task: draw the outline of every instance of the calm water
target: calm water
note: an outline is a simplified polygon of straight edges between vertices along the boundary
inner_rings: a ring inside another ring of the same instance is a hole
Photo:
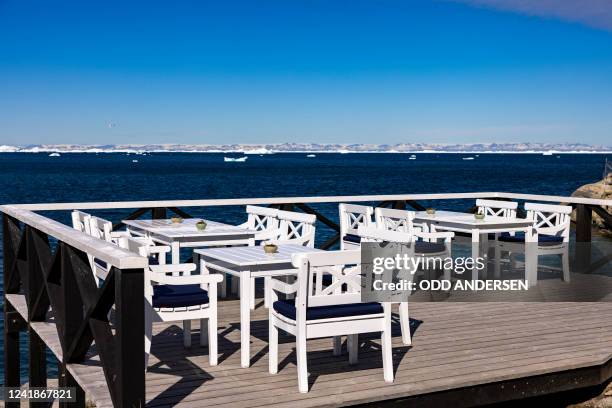
[[[118,154],[64,154],[60,157],[50,157],[46,154],[0,154],[0,203],[111,201],[293,196],[427,193],[497,191],[561,195],[569,195],[579,186],[601,179],[606,155],[565,155],[557,156],[497,154],[482,154],[469,162],[461,159],[467,155],[445,154],[417,154],[417,160],[409,160],[407,154],[318,154],[316,158],[306,158],[306,154],[280,154],[249,157],[246,163],[223,163],[223,154],[153,154],[145,156]],[[243,222],[244,207],[212,207],[192,210],[194,215],[232,223]],[[440,203],[422,203],[439,208],[465,210],[474,202],[457,200]],[[337,205],[320,205],[315,207],[333,219],[337,219]],[[129,210],[97,213],[118,222]],[[69,212],[52,212],[45,215],[69,223]],[[316,233],[319,243],[332,235],[332,231],[322,228]],[[2,381],[4,364],[0,352],[0,381]],[[0,335],[0,346],[3,350],[3,339]],[[0,295],[4,289],[0,279]],[[0,330],[4,323],[0,314]]]

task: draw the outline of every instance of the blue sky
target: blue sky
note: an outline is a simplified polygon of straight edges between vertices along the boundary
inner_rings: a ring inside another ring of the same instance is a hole
[[[612,29],[600,13],[583,6],[580,13],[556,7],[554,2],[530,2],[511,0],[501,9],[498,0],[452,1],[404,1],[396,0],[346,1],[313,0],[303,1],[125,2],[0,0],[0,144],[59,143],[272,143],[276,142],[367,143],[429,142],[450,143],[539,141],[544,142],[579,142],[612,145]]]

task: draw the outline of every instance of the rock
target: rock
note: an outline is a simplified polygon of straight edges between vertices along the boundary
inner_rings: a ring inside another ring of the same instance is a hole
[[[572,195],[572,197],[578,197],[602,199],[612,199],[612,173],[607,175],[605,180],[597,181],[599,182],[584,185],[577,189]],[[603,235],[612,236],[612,230],[606,225],[601,217],[595,213],[593,213],[593,226]],[[612,206],[604,206],[603,208],[612,214]],[[575,219],[575,214],[572,214],[572,219]]]

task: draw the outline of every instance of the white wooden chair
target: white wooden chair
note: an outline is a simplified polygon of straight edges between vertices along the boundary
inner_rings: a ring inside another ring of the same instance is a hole
[[[360,238],[357,233],[359,226],[363,226],[368,227],[372,225],[373,208],[369,206],[340,203],[339,208],[340,234],[340,250],[359,248]]]
[[[247,220],[245,223],[238,225],[240,227],[256,231],[255,238],[256,241],[262,241],[276,238],[278,234],[279,222],[277,218],[278,209],[273,208],[248,205],[246,208]]]
[[[239,227],[256,231],[253,244],[259,243],[277,238],[279,233],[279,221],[277,218],[278,209],[266,207],[246,205],[247,221],[237,226]],[[236,294],[238,291],[238,279],[232,276],[231,283],[231,292]],[[224,298],[227,290],[227,279],[223,280],[221,290],[221,296]],[[255,292],[253,289],[251,306],[254,307],[255,297]],[[254,277],[251,287],[255,289],[255,281]]]
[[[90,236],[90,229],[89,220],[92,216],[90,214],[77,210],[72,210],[71,216],[73,228]]]
[[[497,200],[481,199],[476,199],[477,213],[482,214],[486,216],[492,216],[501,217],[507,219],[517,219],[518,202]],[[501,255],[500,246],[495,242],[490,241],[497,241],[499,237],[499,233],[494,234],[490,234],[486,242],[485,252],[488,256],[490,247],[494,247],[494,275],[497,279],[500,275],[500,263]],[[511,235],[515,234],[513,231]]]
[[[278,235],[270,241],[280,244],[291,244],[304,246],[314,248],[316,226],[315,228],[316,216],[317,215],[278,210],[277,214],[277,218],[280,224],[279,226]]]
[[[279,222],[279,226],[276,237],[267,241],[277,244],[288,244],[304,246],[314,248],[316,227],[315,228],[316,219],[316,215],[281,210],[277,210],[276,217]],[[269,307],[270,303],[270,296],[268,284],[271,278],[267,276],[264,280],[264,303],[265,307]],[[253,289],[251,307],[254,308],[255,300],[255,292]],[[255,289],[255,278],[252,278],[252,283],[251,287]]]
[[[199,275],[190,275],[196,268],[196,264],[190,263],[184,264],[169,264],[149,265],[145,272],[145,366],[147,365],[151,346],[153,322],[183,321],[184,339],[184,347],[191,347],[191,320],[200,319],[200,346],[208,345],[210,366],[214,366],[218,364],[217,351],[217,285],[224,277],[219,274],[210,274],[208,270],[202,270]],[[141,241],[130,237],[121,237],[119,246],[149,258],[153,253],[170,252],[170,247],[147,245]]]
[[[280,329],[295,336],[299,392],[308,393],[307,343],[308,339],[348,335],[349,363],[356,364],[358,360],[358,333],[381,332],[382,352],[384,378],[386,382],[393,382],[392,346],[391,341],[391,314],[389,305],[377,303],[360,303],[361,292],[360,271],[361,254],[359,250],[321,252],[306,254],[296,254],[293,258],[293,265],[299,269],[297,281],[291,285],[275,279],[271,280],[273,303],[269,311],[269,372],[276,375],[278,368],[278,330]],[[332,274],[335,278],[334,284],[325,288],[321,282],[323,273]],[[277,292],[296,295],[294,300],[277,300]]]
[[[98,223],[96,217],[82,211],[74,210],[71,214],[73,228],[88,235],[102,239],[97,228]],[[100,279],[105,279],[108,273],[108,268],[106,263],[95,258],[91,255],[87,254],[88,259],[96,284],[98,284]],[[92,225],[96,226],[95,231],[92,231]]]
[[[437,258],[451,257],[452,253],[451,246],[454,232],[430,232],[425,229],[413,227],[413,221],[416,215],[414,211],[383,208],[375,208],[376,227],[363,227],[359,229],[358,233],[362,238],[380,241],[406,243],[413,242],[413,256]],[[411,338],[409,320],[409,306],[407,301],[399,303],[399,317],[403,344],[411,345]],[[444,279],[451,280],[451,270],[444,270]]]
[[[536,266],[534,269],[537,275],[537,258],[544,255],[561,255],[563,275],[563,280],[567,282],[570,278],[569,261],[569,244],[571,206],[531,203],[525,203],[524,207],[527,212],[527,219],[532,220],[535,232],[534,243],[537,242],[537,248],[533,253],[536,258],[534,262]],[[519,233],[511,234],[507,233],[501,233],[495,243],[497,252],[507,251],[511,256],[518,253],[525,253],[525,233]],[[530,276],[526,278],[531,286],[536,284],[537,280],[537,276]],[[496,255],[496,270],[498,270],[499,257]]]
[[[515,219],[517,215],[518,202],[497,200],[477,199],[476,202],[477,210],[478,214],[490,215],[510,219]]]

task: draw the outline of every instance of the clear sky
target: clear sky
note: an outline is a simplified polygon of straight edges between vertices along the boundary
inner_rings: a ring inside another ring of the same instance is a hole
[[[342,143],[455,142],[577,142],[612,145],[612,24],[610,6],[600,0],[582,1],[579,11],[566,7],[573,2],[508,0],[500,6],[500,0],[431,1],[407,0],[335,1],[331,0],[183,1],[58,1],[0,0],[0,144],[76,143],[89,144],[122,143],[209,143],[338,142]]]

